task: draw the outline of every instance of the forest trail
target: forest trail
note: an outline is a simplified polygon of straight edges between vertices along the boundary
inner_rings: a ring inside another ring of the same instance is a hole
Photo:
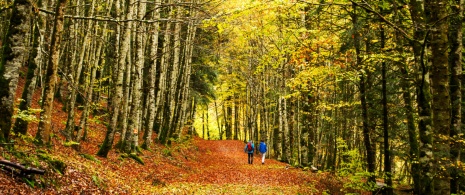
[[[38,176],[31,180],[29,185],[20,177],[13,177],[8,172],[0,171],[0,194],[14,195],[49,194],[138,194],[144,195],[151,194],[267,194],[341,194],[342,182],[333,174],[325,172],[319,173],[314,173],[297,168],[289,167],[288,164],[267,158],[262,166],[259,153],[254,155],[254,165],[247,164],[247,155],[244,151],[245,143],[237,140],[206,140],[196,137],[183,140],[178,140],[170,146],[158,144],[153,144],[151,150],[143,150],[137,155],[143,160],[144,164],[137,163],[135,160],[125,157],[114,147],[106,159],[95,155],[104,139],[106,131],[106,126],[100,123],[90,122],[89,127],[89,136],[86,141],[82,142],[79,151],[65,145],[65,138],[59,133],[59,129],[64,129],[67,115],[63,110],[61,102],[55,101],[53,117],[54,131],[53,143],[50,147],[41,149],[49,156],[65,163],[66,168],[63,174],[57,173],[54,169],[35,154],[36,147],[26,140],[18,140],[16,150],[20,151],[20,155],[28,154],[28,161],[34,161],[33,166],[47,170],[45,176]],[[0,147],[3,157],[15,162],[21,162],[14,153],[5,148]],[[35,135],[37,128],[37,123],[30,123],[29,128],[29,136]],[[40,93],[36,93],[32,104],[32,108],[39,108],[38,101]],[[22,87],[24,80],[20,80]],[[19,86],[18,93],[22,90]]]
[[[313,173],[296,168],[291,168],[288,164],[267,158],[264,165],[261,164],[260,154],[254,154],[254,159],[253,164],[247,164],[247,155],[244,151],[245,143],[235,140],[205,140],[197,138],[194,141],[194,145],[198,148],[197,159],[186,163],[187,167],[195,167],[184,180],[179,178],[170,181],[166,181],[166,187],[159,192],[167,193],[198,194],[242,194],[246,193],[253,194],[322,194],[325,189],[327,192],[334,191],[330,194],[337,194],[340,190],[327,190],[336,186],[326,186],[324,181],[329,175],[322,173]]]

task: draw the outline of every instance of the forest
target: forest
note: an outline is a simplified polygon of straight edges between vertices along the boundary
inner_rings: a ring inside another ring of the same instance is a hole
[[[46,170],[46,176],[26,180],[30,190],[40,186],[48,188],[58,181],[59,174],[48,173],[50,169],[63,174],[56,162],[78,169],[80,174],[88,174],[88,181],[96,185],[100,193],[112,193],[110,184],[103,185],[103,176],[88,163],[104,162],[109,164],[130,163],[123,169],[148,169],[147,160],[156,167],[171,163],[186,168],[189,160],[213,163],[203,158],[205,154],[219,155],[224,150],[203,148],[202,144],[226,143],[228,150],[243,150],[244,143],[251,139],[257,146],[261,139],[268,144],[269,172],[282,166],[294,172],[286,178],[302,178],[303,189],[286,188],[282,191],[268,193],[297,194],[307,193],[326,194],[399,194],[400,188],[411,194],[465,194],[465,170],[461,153],[464,140],[464,125],[461,117],[465,112],[462,81],[463,53],[463,0],[451,0],[184,0],[1,0],[0,8],[0,159],[18,162]],[[141,191],[124,189],[121,194],[166,193],[161,191]],[[177,179],[169,178],[165,181],[150,180],[152,187],[163,186]],[[206,194],[210,191],[190,191],[184,185],[180,194]],[[89,159],[81,166],[82,161],[66,161],[77,157]],[[71,189],[56,194],[73,192],[78,189]],[[245,155],[231,152],[231,157]],[[311,180],[317,182],[314,186],[307,183]]]

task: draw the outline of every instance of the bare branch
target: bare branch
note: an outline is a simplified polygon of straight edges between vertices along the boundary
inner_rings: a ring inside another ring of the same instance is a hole
[[[411,36],[402,29],[387,19],[381,14],[378,12],[374,10],[369,7],[363,5],[352,0],[350,0],[351,2],[357,6],[362,8],[366,11],[372,13],[376,15],[383,21],[387,24],[392,27],[396,30],[400,32],[404,37],[410,41],[416,41]]]
[[[174,19],[164,19],[162,18],[154,20],[143,20],[137,19],[123,20],[119,20],[111,17],[105,16],[81,16],[65,15],[64,18],[68,18],[72,19],[83,20],[103,21],[110,22],[119,23],[132,22],[149,23],[168,22],[166,21],[173,22],[179,22],[184,23],[189,21],[190,20],[197,20],[188,17],[184,20]],[[39,9],[39,11],[49,14],[54,15],[56,14],[52,11],[47,10],[43,9]]]

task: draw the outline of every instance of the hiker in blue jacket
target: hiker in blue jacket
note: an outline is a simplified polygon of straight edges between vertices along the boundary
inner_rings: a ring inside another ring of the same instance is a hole
[[[267,146],[265,142],[263,141],[265,140],[261,140],[260,143],[259,147],[259,151],[261,155],[262,159],[262,164],[264,164],[265,160],[265,155],[267,151]]]
[[[244,152],[248,153],[248,164],[253,164],[253,160],[254,146],[254,142],[253,144],[252,140],[249,140],[247,144],[245,145]]]

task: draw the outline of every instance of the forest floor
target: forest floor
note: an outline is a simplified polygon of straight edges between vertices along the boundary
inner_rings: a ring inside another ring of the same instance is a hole
[[[272,159],[266,159],[265,164],[261,164],[259,155],[255,155],[253,165],[247,164],[247,155],[243,150],[244,144],[240,141],[225,140],[221,141],[210,141],[194,138],[169,147],[156,145],[153,151],[145,151],[139,156],[145,161],[143,165],[130,158],[123,158],[113,151],[108,158],[95,157],[93,160],[85,158],[83,154],[95,156],[95,152],[83,153],[70,148],[52,146],[55,148],[47,151],[49,155],[66,163],[67,167],[63,174],[54,171],[52,167],[42,163],[40,167],[47,171],[44,176],[35,176],[28,185],[24,178],[12,175],[4,171],[0,172],[0,194],[247,194],[338,194],[342,188],[342,183],[329,173],[313,173],[290,167],[286,164]],[[10,156],[13,162],[17,157]],[[9,153],[3,148],[3,154]]]
[[[81,143],[78,149],[68,146],[61,132],[65,128],[67,114],[63,111],[63,105],[57,100],[54,104],[52,123],[52,144],[47,147],[38,147],[32,144],[37,128],[37,122],[30,123],[27,136],[15,136],[15,143],[11,145],[0,145],[0,160],[7,160],[46,170],[45,175],[37,175],[27,178],[0,169],[0,194],[4,195],[29,194],[247,194],[344,194],[348,192],[343,189],[343,181],[332,173],[314,173],[298,168],[291,167],[287,164],[271,159],[266,158],[266,163],[262,166],[259,154],[254,156],[254,165],[247,164],[247,155],[243,150],[245,143],[241,141],[226,140],[218,141],[209,141],[194,137],[182,140],[178,140],[170,146],[154,144],[150,151],[145,149],[137,155],[142,159],[143,164],[139,163],[133,159],[126,157],[113,148],[106,158],[95,156],[105,136],[106,129],[97,114],[89,118],[88,135],[86,140]],[[66,166],[61,173],[56,165],[50,159],[63,162]],[[33,99],[32,108],[39,108],[39,95],[37,92]],[[115,142],[120,138],[117,134]],[[17,98],[19,93],[23,89],[19,88]],[[21,81],[19,86],[24,86]],[[105,116],[106,112],[100,115]]]

